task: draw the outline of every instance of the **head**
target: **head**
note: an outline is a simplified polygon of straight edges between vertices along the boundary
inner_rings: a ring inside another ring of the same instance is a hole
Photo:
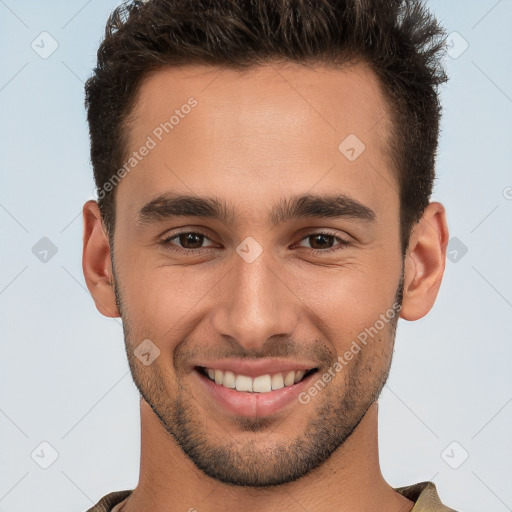
[[[329,458],[352,434],[382,390],[388,376],[398,316],[414,321],[430,311],[441,283],[448,234],[442,205],[428,202],[433,188],[440,115],[437,88],[446,78],[441,65],[444,32],[421,3],[410,1],[326,0],[319,2],[256,0],[250,2],[153,0],[125,5],[113,12],[98,54],[98,65],[85,87],[97,200],[84,205],[84,273],[97,307],[106,316],[122,316],[128,360],[136,386],[174,442],[205,474],[234,485],[257,486],[277,485],[300,478]],[[212,386],[203,368],[228,362],[269,361],[310,369],[302,383],[302,397],[275,411],[264,404],[264,393],[242,412],[219,406],[210,395]],[[306,391],[327,373],[333,377],[315,394]],[[153,355],[143,362],[137,347],[150,347]]]

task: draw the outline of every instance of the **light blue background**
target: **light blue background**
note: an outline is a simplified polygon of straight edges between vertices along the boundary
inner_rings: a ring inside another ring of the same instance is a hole
[[[138,477],[140,440],[138,394],[128,371],[120,321],[101,317],[86,289],[81,268],[82,204],[94,194],[88,150],[88,134],[83,103],[83,82],[90,75],[107,16],[117,1],[56,1],[48,2],[0,0],[0,37],[2,52],[0,80],[1,149],[0,200],[1,245],[0,306],[1,310],[0,405],[0,512],[84,511],[109,491],[134,488]],[[380,402],[380,445],[382,472],[391,485],[398,486],[433,479],[444,502],[462,512],[512,510],[512,371],[512,271],[512,162],[512,44],[509,33],[512,22],[512,0],[454,1],[427,2],[449,32],[458,32],[470,46],[457,59],[446,57],[450,82],[442,91],[444,111],[434,198],[447,207],[451,236],[459,238],[469,251],[455,263],[449,260],[437,303],[428,317],[413,323],[400,320],[393,368]],[[46,470],[36,464],[30,454],[45,440],[59,453],[57,461]],[[30,47],[33,40],[46,30],[60,45],[50,57],[44,60]],[[48,237],[59,250],[46,264],[36,258],[31,249],[42,237]],[[458,444],[450,454],[456,462],[465,449],[470,457],[457,469],[451,469],[440,454],[455,440]]]

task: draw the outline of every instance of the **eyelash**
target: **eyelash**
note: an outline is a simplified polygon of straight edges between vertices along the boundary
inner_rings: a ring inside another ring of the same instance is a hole
[[[189,249],[181,248],[172,243],[171,241],[185,234],[194,234],[203,236],[206,239],[211,241],[208,236],[200,231],[182,231],[162,240],[159,244],[165,248],[178,253],[189,253],[194,252],[198,253],[210,248],[208,247],[203,247],[195,249]],[[336,246],[327,249],[309,249],[316,254],[321,253],[323,254],[345,249],[351,243],[331,233],[322,231],[320,232],[313,232],[301,238],[300,242],[313,236],[321,236],[321,235],[333,238],[340,243]]]

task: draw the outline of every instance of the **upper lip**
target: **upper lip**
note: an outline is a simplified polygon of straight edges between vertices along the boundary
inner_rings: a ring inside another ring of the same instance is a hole
[[[273,373],[286,372],[296,370],[301,370],[305,371],[318,367],[312,362],[307,362],[293,361],[286,359],[265,359],[255,360],[243,359],[226,358],[217,360],[198,362],[194,367],[200,366],[204,368],[217,369],[224,371],[231,371],[236,374],[240,374],[252,377]]]

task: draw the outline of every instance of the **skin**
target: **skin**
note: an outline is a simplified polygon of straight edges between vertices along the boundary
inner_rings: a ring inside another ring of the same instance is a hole
[[[214,404],[190,364],[198,358],[207,361],[215,357],[280,357],[315,362],[321,376],[351,344],[403,295],[400,317],[410,321],[424,317],[434,305],[444,271],[448,231],[444,206],[432,201],[412,232],[404,261],[400,249],[398,183],[386,153],[390,118],[377,78],[365,64],[357,63],[343,70],[275,63],[243,72],[199,66],[159,70],[143,80],[130,121],[129,151],[139,148],[154,129],[192,96],[199,102],[116,187],[116,225],[112,249],[95,201],[85,203],[83,267],[87,284],[98,310],[107,317],[122,316],[127,354],[134,380],[141,394],[141,462],[139,483],[123,507],[123,512],[197,510],[293,511],[409,511],[414,503],[394,491],[381,474],[378,451],[378,397],[390,369],[398,313],[306,406],[296,401],[267,417],[240,417]],[[331,194],[335,192],[348,195],[375,211],[375,220],[310,218],[293,219],[276,226],[269,223],[268,214],[279,200],[301,194]],[[235,224],[195,217],[175,217],[141,225],[136,222],[139,210],[158,195],[169,192],[215,197],[226,202],[239,217]],[[367,147],[352,163],[337,148],[349,134],[355,134]],[[147,367],[134,354],[134,349],[147,338],[159,348],[161,354]],[[249,264],[235,250],[248,235],[258,242],[263,252]],[[180,232],[193,232],[198,229],[207,236],[188,244],[178,237],[172,242],[181,254],[161,245],[162,240]],[[351,244],[328,254],[325,250],[339,245],[335,238],[319,241],[310,235],[326,230]]]

